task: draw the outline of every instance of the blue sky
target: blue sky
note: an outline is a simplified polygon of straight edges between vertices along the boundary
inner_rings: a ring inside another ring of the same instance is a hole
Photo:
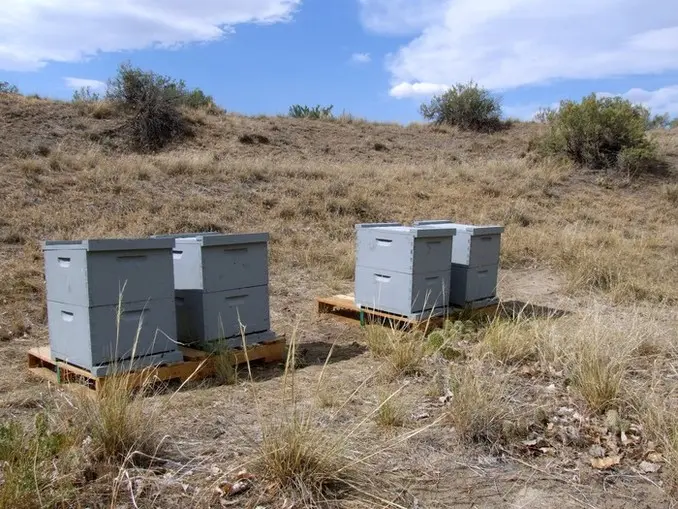
[[[336,114],[345,111],[368,119],[407,122],[420,119],[418,105],[452,84],[473,79],[502,97],[506,115],[528,118],[541,106],[551,106],[564,97],[578,99],[591,92],[621,95],[651,107],[653,111],[678,116],[678,12],[672,0],[471,0],[4,0],[0,16],[0,81],[11,81],[24,92],[69,99],[74,88],[87,83],[99,87],[123,61],[178,78],[209,93],[227,110],[250,114],[284,114],[292,103],[334,105]]]

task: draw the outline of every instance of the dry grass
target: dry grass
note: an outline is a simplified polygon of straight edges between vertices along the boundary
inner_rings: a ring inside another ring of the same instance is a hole
[[[282,410],[277,416],[269,419],[265,418],[257,394],[255,402],[262,432],[255,469],[260,475],[274,486],[277,492],[292,497],[306,506],[310,506],[343,496],[353,483],[359,482],[360,476],[355,470],[360,468],[349,455],[349,451],[344,437],[327,434],[319,424],[312,409],[304,409],[298,403],[295,368],[297,341],[295,332],[292,337],[288,346],[283,385]],[[322,382],[324,369],[320,376]]]
[[[641,355],[654,356],[658,351],[659,345],[651,339],[651,330],[635,315],[621,323],[605,316],[600,309],[595,308],[552,324],[544,333],[542,357],[558,368],[564,369],[572,386],[581,397],[590,411],[600,413],[612,408],[621,408],[626,396],[625,388],[627,384],[630,368],[635,365],[639,368],[644,365],[641,361]]]
[[[540,128],[526,123],[492,135],[475,135],[417,124],[406,128],[345,119],[334,122],[313,122],[284,118],[257,118],[197,111],[191,120],[197,136],[168,151],[146,156],[130,153],[116,127],[120,119],[83,115],[71,105],[36,99],[1,97],[0,114],[12,119],[0,140],[0,335],[4,374],[0,381],[2,393],[39,388],[25,373],[24,359],[27,341],[46,343],[41,240],[145,235],[184,231],[270,231],[271,304],[274,329],[288,332],[299,315],[313,358],[319,343],[336,341],[344,347],[337,377],[314,384],[317,367],[313,361],[303,369],[287,369],[297,380],[297,406],[281,405],[274,367],[265,373],[273,379],[253,378],[238,386],[198,389],[180,407],[164,406],[164,397],[116,396],[77,404],[76,428],[90,435],[99,452],[107,448],[129,465],[129,452],[145,451],[132,459],[156,455],[159,428],[146,428],[159,407],[200,464],[225,463],[224,470],[241,466],[242,439],[229,431],[227,439],[214,439],[214,407],[228,407],[241,396],[233,415],[253,429],[262,490],[272,485],[273,498],[306,499],[308,505],[343,496],[362,499],[365,507],[385,505],[362,493],[379,494],[382,488],[355,483],[399,464],[399,487],[419,484],[420,472],[440,471],[441,493],[466,493],[470,488],[450,466],[450,451],[440,451],[446,429],[432,431],[433,449],[423,439],[399,448],[387,439],[390,435],[409,435],[409,427],[387,430],[374,424],[379,407],[373,408],[373,375],[384,370],[391,378],[421,373],[404,389],[436,419],[443,412],[465,443],[519,443],[523,433],[522,414],[536,392],[554,406],[569,405],[573,392],[590,408],[583,419],[599,419],[593,412],[625,403],[629,380],[648,390],[647,365],[655,362],[663,366],[656,392],[660,400],[671,396],[673,354],[657,347],[643,331],[655,324],[669,335],[675,328],[675,304],[678,300],[678,209],[673,206],[676,176],[642,179],[625,185],[611,180],[601,181],[556,162],[533,159],[528,142]],[[466,331],[448,330],[436,341],[377,326],[368,328],[365,334],[308,313],[314,296],[352,291],[353,261],[353,225],[357,222],[453,218],[461,222],[506,224],[502,244],[502,273],[517,274],[525,268],[539,267],[502,292],[577,311],[569,318],[496,323]],[[669,460],[674,449],[670,404],[653,438]],[[139,506],[187,507],[168,496],[165,483],[159,496],[139,501]],[[658,133],[660,145],[673,161],[677,131]],[[436,397],[447,395],[447,361],[453,361],[450,409],[440,409]],[[441,503],[426,481],[418,494],[421,506]],[[444,374],[427,397],[429,363],[438,365]],[[147,486],[161,477],[137,467],[134,485]],[[557,455],[579,459],[586,450],[556,445]],[[357,392],[346,401],[336,396],[346,387],[363,387],[370,397]],[[539,280],[549,270],[565,280],[566,288]],[[263,413],[252,416],[252,393],[258,389]],[[187,484],[204,489],[206,474],[199,470]],[[604,308],[598,316],[576,310],[593,302]],[[354,343],[368,346],[375,359],[355,353]],[[633,484],[634,494],[645,497],[647,484]],[[637,324],[622,319],[637,307]],[[630,453],[619,468],[635,467]],[[610,500],[593,498],[591,504],[611,504]],[[390,500],[401,490],[389,486]],[[496,498],[487,503],[502,505],[508,501]],[[496,473],[483,469],[493,483]],[[107,495],[94,497],[97,506]]]
[[[674,494],[678,493],[678,415],[676,408],[675,390],[668,394],[654,387],[649,392],[645,386],[633,395],[636,411],[645,430],[648,440],[654,443],[664,462],[664,477],[668,484],[669,488]]]
[[[542,339],[543,330],[548,327],[548,323],[541,320],[533,320],[518,314],[518,317],[511,320],[500,317],[495,317],[484,330],[482,334],[482,342],[478,345],[481,355],[487,353],[500,362],[507,365],[518,364],[534,361],[539,358],[540,346]]]
[[[56,430],[45,413],[36,414],[34,428],[31,432],[17,422],[11,421],[0,424],[0,507],[16,509],[36,509],[46,507],[58,507],[70,499],[75,488],[71,474],[75,473],[76,466],[69,463],[70,459],[66,451],[73,437]]]
[[[295,332],[289,343],[283,382],[282,409],[272,417],[266,417],[261,406],[260,395],[255,396],[261,436],[254,465],[255,472],[268,483],[268,496],[276,499],[287,498],[304,507],[335,507],[335,503],[351,501],[361,507],[373,507],[376,502],[385,507],[401,507],[392,503],[383,483],[371,476],[371,460],[381,452],[365,445],[355,447],[370,417],[377,416],[390,400],[385,400],[367,416],[354,422],[340,434],[328,432],[322,424],[322,417],[314,411],[313,406],[304,406],[299,397],[296,379],[297,375],[293,366],[297,341]],[[321,387],[324,374],[331,356],[331,350],[319,377],[317,388]]]
[[[451,405],[448,411],[448,420],[454,427],[459,438],[465,441],[486,443],[492,445],[505,444],[512,439],[523,434],[520,403],[514,400],[506,375],[481,362],[473,361],[468,364],[452,367],[450,375]]]
[[[410,331],[391,326],[376,324],[368,324],[365,328],[364,338],[368,348],[374,357],[383,360],[385,367],[384,375],[392,379],[404,376],[416,374],[422,369],[424,359],[428,355],[427,346],[422,333],[415,330]]]
[[[394,393],[382,393],[380,396],[378,408],[374,418],[375,422],[379,425],[385,427],[396,427],[401,426],[404,424],[406,417],[406,410],[404,401],[398,396],[398,392]]]
[[[663,187],[663,192],[665,197],[669,204],[674,206],[678,206],[678,184],[668,184]]]
[[[238,368],[233,350],[227,347],[219,347],[211,358],[214,368],[214,374],[216,382],[221,385],[232,385],[237,383],[238,379]]]
[[[276,486],[279,491],[295,497],[307,505],[324,502],[341,497],[355,483],[368,473],[356,471],[353,458],[349,457],[343,439],[327,435],[310,416],[304,416],[295,413],[276,423],[263,425],[260,452],[261,459],[255,470]]]

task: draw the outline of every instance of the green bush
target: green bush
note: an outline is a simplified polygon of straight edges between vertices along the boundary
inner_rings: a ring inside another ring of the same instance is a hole
[[[199,89],[189,90],[183,81],[133,67],[129,64],[122,64],[116,76],[109,81],[105,98],[131,114],[127,125],[134,143],[138,148],[148,150],[157,150],[174,140],[186,136],[191,131],[179,108],[181,106],[196,108],[213,104],[213,100]]]
[[[335,117],[332,113],[333,105],[327,107],[323,107],[319,105],[312,107],[297,104],[290,107],[288,114],[290,117],[297,118],[320,119],[332,119]]]
[[[426,119],[432,121],[437,125],[445,124],[458,127],[465,130],[484,131],[489,132],[497,130],[502,127],[501,117],[502,113],[500,100],[484,88],[471,81],[467,84],[457,84],[441,95],[434,96],[429,104],[422,104],[420,108],[421,115]]]
[[[19,90],[16,86],[5,81],[0,81],[0,93],[13,94],[19,94]]]
[[[671,118],[668,112],[661,115],[658,114],[653,117],[650,116],[648,111],[647,128],[648,130],[657,129],[664,129],[670,127],[671,123]]]
[[[79,89],[74,91],[72,98],[72,102],[77,103],[93,103],[101,100],[101,96],[90,87],[82,87]]]
[[[644,147],[636,148],[625,148],[618,153],[617,160],[617,169],[622,172],[630,176],[661,169],[662,165],[661,161],[658,159],[656,151],[653,147],[646,148]]]
[[[183,80],[177,80],[168,76],[158,74],[152,71],[147,71],[133,67],[128,63],[124,63],[119,68],[116,76],[108,82],[106,94],[107,99],[133,107],[143,103],[147,98],[150,91],[154,91],[166,101],[178,106],[184,106],[193,108],[208,107],[214,104],[213,98],[205,94],[200,88],[189,89]]]
[[[647,137],[646,132],[649,116],[648,109],[618,97],[598,97],[592,93],[579,102],[568,100],[561,101],[559,110],[546,110],[542,117],[548,126],[548,132],[541,141],[542,151],[549,155],[564,156],[579,166],[595,169],[618,169],[627,170],[634,167],[634,172],[649,169],[648,163],[657,162],[656,147]]]

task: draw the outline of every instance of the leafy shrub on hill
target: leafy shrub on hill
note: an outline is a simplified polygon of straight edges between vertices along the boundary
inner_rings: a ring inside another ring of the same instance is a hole
[[[101,96],[90,87],[82,87],[73,92],[72,102],[77,103],[93,103],[101,100]]]
[[[19,94],[19,90],[16,86],[5,81],[0,81],[0,93],[13,94]]]
[[[501,117],[502,113],[500,100],[484,88],[471,81],[467,84],[456,84],[441,95],[434,96],[429,104],[422,104],[420,108],[421,115],[426,119],[432,121],[437,125],[445,124],[458,127],[465,130],[482,131],[490,132],[498,130],[502,125]]]
[[[173,140],[189,134],[189,126],[178,108],[183,106],[191,108],[214,107],[213,99],[199,89],[188,90],[183,80],[176,80],[170,77],[133,67],[128,64],[122,64],[114,78],[109,81],[105,98],[132,114],[128,126],[135,144],[142,149],[155,150],[163,147]]]
[[[570,100],[561,101],[558,110],[545,110],[541,113],[542,119],[548,126],[548,132],[541,140],[541,148],[546,154],[564,156],[579,166],[595,169],[617,169],[632,174],[653,169],[659,164],[656,147],[647,136],[646,131],[648,126],[649,112],[646,108],[619,97],[601,97],[591,94],[578,103]]]
[[[648,111],[647,128],[648,130],[655,129],[664,129],[670,127],[672,122],[671,118],[668,112],[660,115],[658,114],[651,118]]]
[[[333,105],[327,107],[323,107],[319,105],[312,107],[297,104],[291,106],[289,109],[288,116],[295,118],[322,119],[332,119],[335,117],[332,113]]]

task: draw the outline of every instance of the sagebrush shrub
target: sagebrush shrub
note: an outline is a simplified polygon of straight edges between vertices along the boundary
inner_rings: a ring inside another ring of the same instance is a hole
[[[179,110],[180,105],[192,108],[213,107],[214,103],[212,98],[206,95],[199,89],[189,90],[183,81],[133,67],[128,64],[122,64],[114,78],[109,81],[105,98],[131,113],[128,124],[134,143],[141,149],[155,150],[163,147],[173,140],[185,136],[190,132],[187,122]]]
[[[618,97],[601,97],[591,94],[578,103],[570,100],[561,101],[558,110],[545,111],[544,120],[550,129],[541,141],[541,148],[547,154],[564,156],[579,166],[595,169],[619,169],[635,173],[648,170],[657,162],[656,147],[648,138],[646,132],[650,116],[648,109]]]
[[[90,87],[82,87],[74,91],[72,98],[72,102],[77,103],[92,103],[100,101],[101,99],[100,95]]]
[[[0,81],[0,93],[13,94],[19,94],[19,90],[18,87],[5,81]]]
[[[288,116],[295,118],[322,119],[333,119],[334,117],[333,112],[332,114],[333,105],[325,107],[318,105],[311,107],[304,105],[295,104],[295,105],[290,106]]]
[[[457,84],[441,95],[434,96],[429,104],[422,104],[419,111],[425,119],[432,121],[437,125],[445,124],[458,127],[465,130],[484,131],[493,131],[499,129],[502,125],[501,117],[502,113],[500,100],[484,88],[471,81],[467,84]]]

